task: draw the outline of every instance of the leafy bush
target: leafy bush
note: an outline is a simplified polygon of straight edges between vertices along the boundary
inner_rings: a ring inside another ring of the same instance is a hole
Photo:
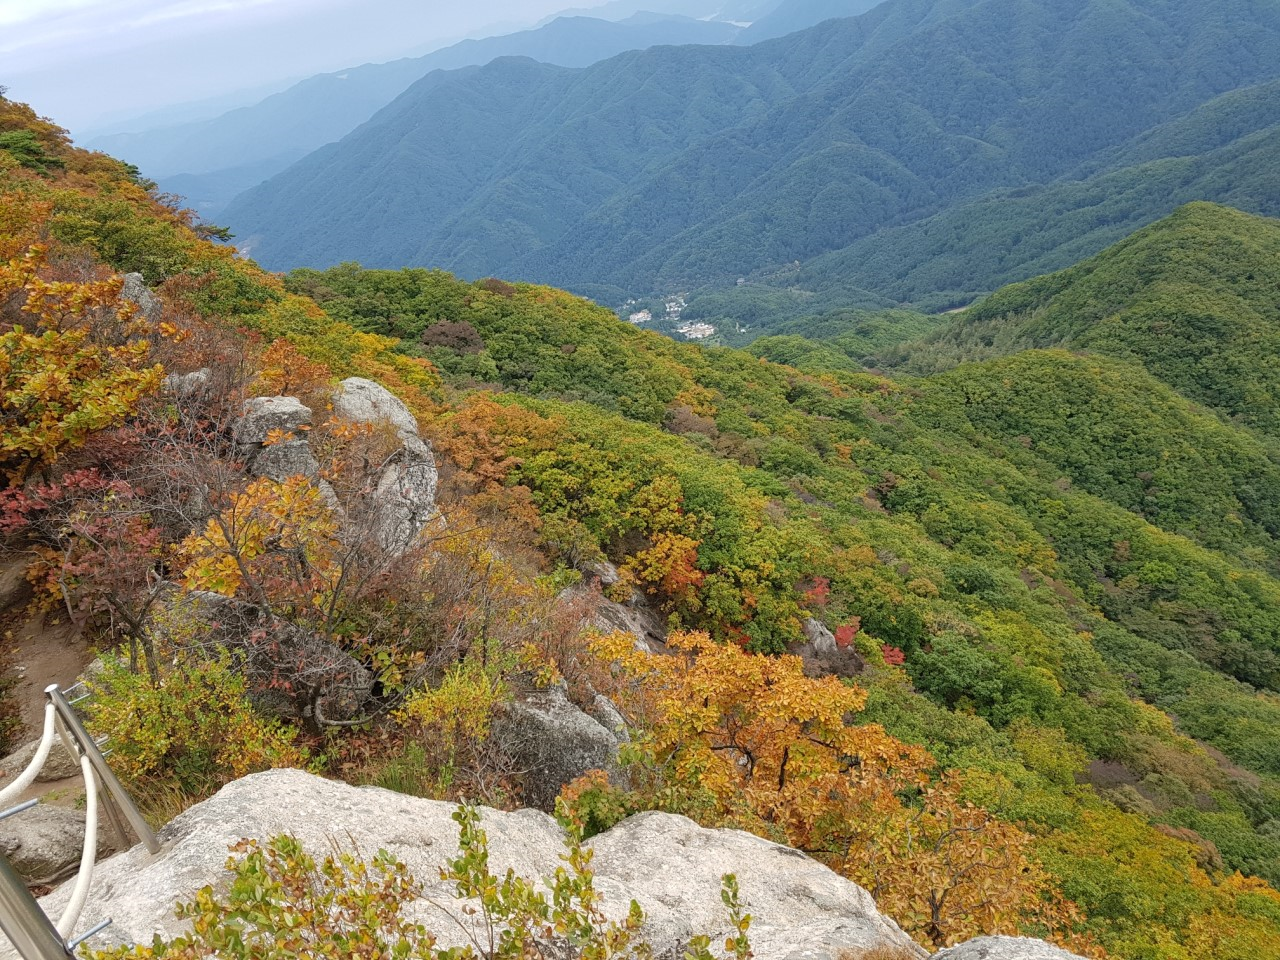
[[[257,771],[280,767],[306,767],[308,755],[294,744],[294,731],[255,712],[246,697],[246,680],[236,670],[230,654],[224,650],[212,660],[183,655],[161,663],[156,683],[143,671],[135,672],[122,660],[106,656],[103,669],[89,682],[93,693],[88,722],[96,735],[109,735],[113,770],[131,787],[145,796],[175,783],[189,797],[205,796],[227,782]]]

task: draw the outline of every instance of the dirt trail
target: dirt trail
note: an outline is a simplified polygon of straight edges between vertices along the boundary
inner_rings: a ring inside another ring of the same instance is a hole
[[[56,618],[36,616],[11,627],[16,648],[17,671],[20,679],[15,692],[21,707],[25,730],[22,741],[38,737],[41,731],[44,702],[43,690],[55,682],[65,688],[73,683],[87,665],[94,659],[94,655],[78,629],[64,620],[55,623]]]
[[[39,737],[42,732],[45,688],[54,682],[65,688],[73,683],[94,655],[78,629],[63,618],[29,614],[27,610],[30,597],[23,575],[25,560],[20,557],[0,561],[0,639],[10,645],[19,682],[14,692],[24,726],[15,743],[21,744]],[[84,789],[79,776],[64,780],[33,784],[15,802],[38,798],[55,805],[76,806]],[[0,771],[0,786],[8,782],[20,771],[5,769]],[[54,749],[63,750],[61,743],[55,742]]]

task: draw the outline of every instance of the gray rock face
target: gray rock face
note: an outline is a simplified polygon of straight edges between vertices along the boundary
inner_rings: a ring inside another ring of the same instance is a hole
[[[134,273],[124,274],[124,282],[120,297],[137,305],[142,316],[153,323],[160,321],[163,311],[163,306],[160,300],[146,285],[142,273]]]
[[[571,702],[561,687],[553,687],[506,706],[494,725],[494,735],[504,751],[524,773],[524,801],[539,809],[551,812],[562,787],[593,769],[616,771],[619,737]]]
[[[452,805],[326,781],[298,771],[280,770],[254,775],[226,786],[214,797],[187,810],[159,833],[163,851],[152,858],[141,845],[98,865],[81,929],[103,915],[115,921],[94,943],[98,948],[126,942],[149,943],[155,933],[171,938],[185,929],[172,910],[176,899],[190,899],[202,885],[224,881],[228,845],[244,837],[264,838],[289,831],[317,854],[329,850],[331,842],[369,855],[383,847],[407,865],[439,907],[424,902],[414,914],[440,935],[440,946],[461,945],[456,918],[462,915],[447,885],[438,881],[437,867],[458,850]],[[879,914],[867,892],[796,851],[738,831],[705,829],[682,817],[650,812],[630,819],[591,841],[596,886],[608,915],[621,918],[634,898],[648,914],[643,935],[658,953],[683,945],[693,933],[710,933],[713,943],[727,935],[726,914],[720,900],[720,877],[735,872],[746,909],[752,914],[751,939],[757,960],[836,960],[845,949],[855,956],[867,947],[899,947],[904,957],[925,956],[893,922]],[[562,833],[552,817],[533,811],[503,812],[482,810],[494,872],[500,876],[509,868],[529,879],[550,876],[560,864]],[[45,912],[57,917],[70,894],[67,885],[42,900]]]
[[[605,560],[580,563],[579,568],[585,583],[596,581],[603,587],[608,587],[617,583],[621,577],[619,571],[615,564]]]
[[[275,396],[250,398],[243,403],[243,415],[233,428],[236,441],[243,445],[262,444],[273,429],[293,433],[312,423],[312,410],[294,397]]]
[[[810,618],[805,621],[802,628],[806,639],[804,643],[792,645],[788,652],[801,657],[806,675],[812,677],[831,675],[843,677],[852,677],[861,673],[865,667],[864,659],[852,648],[840,649],[834,636],[828,628],[817,620]]]
[[[1040,940],[1011,937],[981,937],[942,951],[934,955],[934,960],[1079,960],[1076,955]]]
[[[413,545],[419,534],[438,513],[436,502],[438,472],[429,448],[425,457],[417,455],[406,446],[383,470],[373,496],[375,515],[373,533],[380,547],[391,556],[400,555]],[[425,448],[424,442],[411,438]]]
[[[632,634],[639,649],[652,652],[665,650],[667,633],[666,624],[658,611],[648,604],[642,594],[634,593],[630,601],[626,603],[619,603],[602,596],[593,577],[588,581],[571,587],[562,592],[561,599],[569,603],[586,603],[590,611],[589,625],[605,633],[619,631]]]
[[[601,694],[596,693],[593,702],[588,710],[589,714],[610,732],[618,742],[630,742],[630,734],[626,720],[613,701]]]
[[[84,839],[85,815],[82,811],[42,804],[0,822],[0,851],[23,879],[32,884],[57,883],[75,872],[80,861]],[[111,849],[105,833],[106,827],[104,823],[99,828],[98,851],[101,855]]]
[[[340,383],[333,396],[333,412],[336,417],[354,422],[386,426],[394,430],[402,445],[397,454],[387,463],[378,479],[371,505],[374,511],[373,534],[380,547],[391,556],[401,555],[412,546],[420,533],[438,514],[436,503],[438,472],[431,445],[420,437],[417,421],[402,401],[377,383],[361,378],[350,378]]]
[[[59,738],[55,737],[54,742],[40,773],[36,777],[36,783],[53,782],[77,776],[81,773],[79,761],[72,757]],[[16,750],[0,762],[0,782],[12,779],[27,768],[34,756],[39,745],[39,740],[33,740]]]
[[[406,435],[417,438],[419,434],[418,423],[403,402],[379,384],[363,378],[354,377],[341,381],[333,397],[333,412],[336,417],[358,423],[381,424],[390,424],[402,438]]]
[[[185,374],[171,374],[165,377],[163,385],[165,390],[171,395],[180,400],[203,395],[210,389],[212,374],[208,367]]]
[[[319,477],[319,464],[312,453],[309,443],[305,440],[295,439],[278,442],[261,448],[253,458],[250,469],[254,476],[268,478],[281,483],[288,478],[299,475],[314,479]]]
[[[621,901],[634,897],[649,917],[644,932],[658,955],[668,950],[679,957],[679,948],[698,932],[714,932],[713,945],[724,938],[724,907],[713,895],[727,872],[738,877],[744,902],[753,919],[749,934],[757,960],[838,960],[846,950],[852,958],[873,947],[899,946],[905,957],[926,955],[890,920],[880,915],[870,894],[799,852],[740,831],[703,829],[687,818],[658,813],[646,813],[631,818],[592,840],[598,888]]]
[[[165,609],[165,620],[198,624],[202,642],[224,646],[240,659],[240,666],[254,691],[252,698],[258,709],[283,719],[308,721],[353,719],[359,715],[373,688],[373,676],[362,664],[328,641],[286,621],[265,614],[248,603],[209,592],[195,591],[177,596]],[[272,679],[280,675],[292,681],[290,692],[272,688]]]
[[[26,558],[20,556],[0,564],[0,612],[6,611],[28,602],[32,596],[33,588],[26,576],[28,562]]]
[[[244,402],[242,417],[233,425],[233,433],[238,444],[244,450],[250,475],[280,482],[295,476],[304,476],[314,480],[319,477],[319,465],[311,451],[305,432],[312,420],[312,410],[293,397],[276,396],[251,398]],[[290,436],[264,446],[272,431],[281,431]]]

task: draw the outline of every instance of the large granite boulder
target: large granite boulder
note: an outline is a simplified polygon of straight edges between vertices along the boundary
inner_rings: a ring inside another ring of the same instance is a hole
[[[410,437],[413,447],[406,444],[393,459],[384,466],[373,495],[374,520],[373,533],[378,545],[389,555],[398,556],[413,546],[422,530],[439,514],[436,502],[438,471],[430,449],[423,441]]]
[[[363,378],[353,377],[340,382],[333,396],[333,413],[337,418],[358,423],[368,423],[376,426],[385,424],[389,425],[401,436],[419,437],[419,425],[413,415],[401,400],[381,385]]]
[[[81,772],[79,761],[71,755],[59,738],[55,737],[53,744],[39,774],[37,774],[35,782],[40,783],[54,782],[78,776]],[[13,780],[29,766],[37,751],[40,741],[36,739],[20,747],[0,761],[0,787]]]
[[[154,934],[172,937],[185,929],[172,910],[175,900],[191,898],[203,885],[226,883],[227,846],[244,837],[265,838],[288,831],[310,849],[321,854],[336,845],[370,855],[382,848],[404,862],[424,886],[428,900],[415,907],[415,915],[440,935],[440,946],[461,945],[461,910],[449,884],[439,882],[437,868],[457,851],[457,828],[449,804],[327,781],[299,771],[277,770],[251,776],[226,786],[212,798],[187,810],[158,833],[163,850],[153,857],[141,845],[98,865],[81,928],[106,915],[115,922],[93,941],[96,948],[125,942],[150,943]],[[751,939],[757,960],[831,960],[858,956],[869,947],[897,948],[903,958],[925,956],[890,919],[880,915],[868,893],[799,852],[735,830],[707,830],[682,817],[650,812],[630,819],[592,840],[594,880],[608,915],[622,917],[633,898],[647,911],[643,935],[658,956],[677,956],[693,934],[708,933],[714,944],[729,932],[720,893],[721,875],[736,873],[746,909],[752,914]],[[500,876],[509,868],[530,879],[550,876],[561,865],[562,832],[552,817],[529,809],[512,813],[486,809],[481,812],[490,847],[492,870]],[[57,917],[70,893],[67,885],[42,900],[46,912]]]
[[[164,389],[173,397],[178,400],[186,400],[205,397],[211,390],[212,382],[212,371],[207,367],[183,374],[175,373],[167,375],[163,382]]]
[[[319,477],[320,467],[312,452],[308,441],[300,439],[292,439],[275,443],[261,448],[252,459],[250,469],[254,476],[268,478],[277,482],[282,482],[290,477],[299,476],[315,479]]]
[[[559,598],[563,603],[580,605],[586,612],[584,624],[604,633],[619,631],[633,635],[638,649],[649,652],[662,652],[666,650],[667,626],[662,615],[640,591],[632,591],[626,602],[618,602],[605,596],[600,588],[617,582],[617,569],[611,564],[603,563],[583,569],[583,581],[562,591]]]
[[[618,774],[617,755],[619,742],[626,733],[613,730],[572,703],[561,686],[554,686],[504,706],[493,726],[495,739],[522,774],[525,803],[545,811],[552,811],[561,788],[591,770],[599,769]],[[606,723],[614,719],[605,713]]]
[[[235,439],[240,445],[251,446],[263,444],[273,430],[293,435],[300,433],[312,424],[312,410],[296,398],[287,396],[251,397],[243,403],[242,415],[233,428]]]
[[[304,476],[315,481],[319,477],[320,467],[305,436],[312,422],[312,410],[296,398],[287,396],[251,397],[244,402],[241,417],[233,426],[233,434],[245,457],[249,472],[256,477],[263,477],[279,482],[295,476]]]
[[[981,937],[942,951],[934,955],[934,960],[1078,960],[1077,955],[1039,940],[1017,937]]]
[[[383,466],[369,505],[373,513],[371,532],[382,550],[392,556],[401,555],[413,545],[424,528],[440,514],[436,504],[438,472],[431,445],[420,437],[417,421],[402,401],[379,384],[362,378],[349,378],[339,384],[333,396],[333,414],[340,419],[390,428],[402,446]]]
[[[33,808],[0,821],[0,852],[27,883],[35,885],[60,882],[76,872],[81,858],[85,832],[85,815],[83,811],[42,803]],[[99,856],[111,850],[105,822],[99,828],[97,850]]]
[[[142,273],[133,273],[124,274],[124,281],[121,292],[121,298],[137,305],[140,313],[148,322],[155,323],[160,320],[163,312],[163,306],[160,300],[146,285]]]

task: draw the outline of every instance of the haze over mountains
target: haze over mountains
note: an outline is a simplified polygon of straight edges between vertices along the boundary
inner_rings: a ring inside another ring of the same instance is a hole
[[[251,103],[236,103],[234,109],[209,111],[194,103],[189,109],[205,113],[187,121],[165,121],[166,111],[157,112],[155,122],[130,121],[120,130],[95,135],[86,145],[132,162],[166,191],[182,195],[200,214],[215,218],[230,199],[282,170],[320,146],[342,138],[419,79],[434,71],[483,65],[503,56],[521,56],[560,66],[583,67],[626,51],[665,45],[750,43],[787,33],[831,16],[858,14],[880,0],[776,0],[713,4],[690,0],[660,0],[656,3],[610,3],[553,17],[531,30],[462,41],[427,54],[316,75]],[[169,110],[169,115],[180,116],[184,106]]]
[[[88,145],[131,161],[166,189],[187,197],[200,212],[213,216],[226,200],[281,170],[320,146],[343,137],[413,83],[433,71],[483,64],[502,56],[522,56],[567,66],[584,66],[621,52],[659,44],[726,43],[742,31],[733,24],[680,17],[636,17],[618,22],[586,17],[558,18],[538,29],[480,40],[466,40],[425,56],[362,66],[309,78],[255,104],[234,110],[209,120],[97,137]]]
[[[1241,0],[1023,2],[1019,0],[889,0],[866,13],[747,47],[657,47],[574,70],[506,58],[468,72],[423,78],[346,139],[318,150],[227,208],[223,216],[246,249],[276,269],[354,260],[375,266],[415,264],[559,284],[609,302],[653,291],[728,288],[726,312],[745,298],[774,295],[800,312],[822,304],[905,302],[945,305],[1086,255],[1190,199],[1222,200],[1262,213],[1274,209],[1277,132],[1272,82],[1280,76],[1280,9]],[[796,2],[769,15],[818,7]]]

